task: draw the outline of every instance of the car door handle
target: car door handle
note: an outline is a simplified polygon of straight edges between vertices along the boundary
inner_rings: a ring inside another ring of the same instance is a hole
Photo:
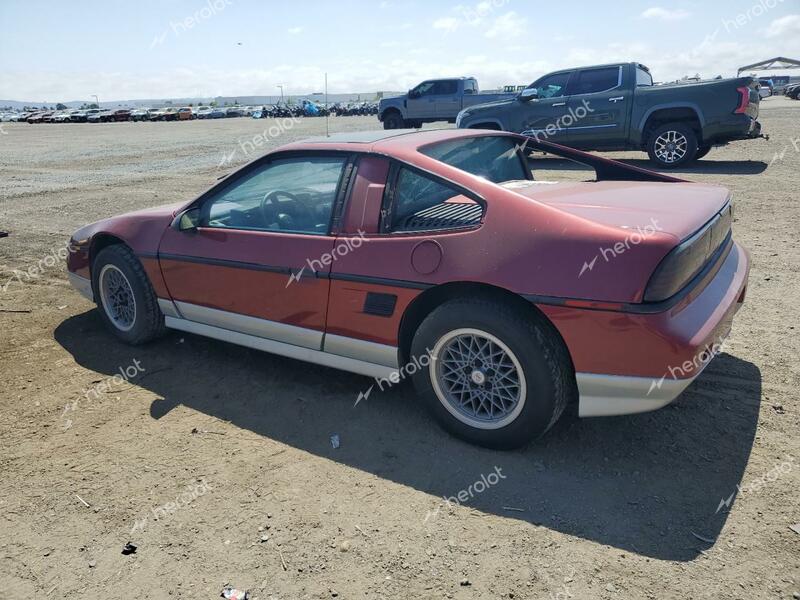
[[[609,98],[609,102],[616,102],[624,100],[624,96],[618,96],[620,97]]]
[[[561,102],[559,103],[554,103],[550,106],[555,107],[563,106],[567,103],[565,102]]]

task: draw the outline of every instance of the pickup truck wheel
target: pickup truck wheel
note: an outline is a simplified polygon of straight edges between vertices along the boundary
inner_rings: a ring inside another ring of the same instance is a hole
[[[403,129],[405,126],[405,121],[402,116],[399,112],[393,110],[385,114],[383,120],[384,125],[384,129],[388,130],[395,129]]]
[[[447,302],[433,311],[421,324],[412,341],[411,354],[420,365],[412,375],[415,388],[430,412],[445,430],[468,442],[495,449],[513,449],[524,445],[544,434],[558,419],[570,399],[578,396],[572,367],[566,348],[549,323],[537,315],[525,313],[491,299],[467,298]]]
[[[647,148],[649,159],[663,168],[676,168],[695,160],[698,148],[697,137],[693,130],[685,123],[676,122],[663,125],[653,131],[648,141]]]
[[[699,148],[695,156],[695,160],[698,160],[704,157],[710,152],[711,148],[711,146],[704,146]]]

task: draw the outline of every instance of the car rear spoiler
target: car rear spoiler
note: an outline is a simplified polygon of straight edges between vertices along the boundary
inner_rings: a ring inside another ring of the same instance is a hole
[[[550,142],[540,140],[533,136],[517,134],[517,137],[524,141],[522,147],[523,152],[531,150],[538,151],[557,156],[591,167],[595,170],[597,181],[638,181],[661,182],[687,182],[685,180],[598,156],[585,152]]]

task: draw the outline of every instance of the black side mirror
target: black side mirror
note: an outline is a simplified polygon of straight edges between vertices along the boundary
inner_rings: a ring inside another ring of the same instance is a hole
[[[527,102],[534,99],[538,99],[539,95],[538,94],[538,88],[526,88],[520,93],[519,97],[520,101]]]
[[[414,90],[410,90],[408,93],[408,97],[411,99],[415,99],[420,97],[420,93]]]
[[[200,219],[200,207],[193,207],[178,214],[172,222],[172,228],[183,232],[196,230],[199,225]]]

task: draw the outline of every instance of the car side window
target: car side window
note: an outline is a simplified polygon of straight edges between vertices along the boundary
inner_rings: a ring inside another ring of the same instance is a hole
[[[213,228],[253,230],[324,235],[328,233],[337,190],[348,157],[330,156],[301,156],[274,160],[259,167],[249,174],[225,187],[204,202],[201,213],[201,226]]]
[[[567,83],[569,81],[570,73],[559,73],[548,76],[538,81],[530,87],[537,89],[539,98],[550,98],[561,97],[565,95]]]
[[[437,82],[433,92],[433,94],[438,95],[453,95],[457,93],[458,87],[458,82],[453,80],[445,80]]]
[[[414,89],[413,93],[418,96],[424,96],[431,95],[436,92],[434,91],[436,82],[423,82]]]
[[[403,166],[398,172],[393,191],[390,209],[384,220],[384,232],[412,232],[462,228],[480,224],[483,213],[482,205],[465,195],[459,190]]]
[[[579,72],[570,86],[570,95],[576,95],[598,93],[610,90],[619,86],[621,69],[620,67],[605,68],[585,70]]]
[[[636,72],[636,83],[637,87],[653,86],[653,82],[651,74],[640,67],[637,67]]]

